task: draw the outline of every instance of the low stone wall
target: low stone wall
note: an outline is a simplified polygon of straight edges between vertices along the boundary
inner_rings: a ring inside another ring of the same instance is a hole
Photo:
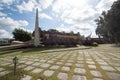
[[[14,44],[6,46],[2,46],[1,45],[0,50],[6,50],[19,48],[27,47],[31,45],[33,45],[33,40],[30,41],[29,41],[19,44]]]
[[[14,45],[4,46],[0,47],[0,50],[7,50],[12,49],[25,47],[27,45],[21,44],[16,44]]]

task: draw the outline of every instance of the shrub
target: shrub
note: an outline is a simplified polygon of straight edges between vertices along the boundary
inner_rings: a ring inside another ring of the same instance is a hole
[[[98,46],[98,43],[97,42],[93,42],[92,45],[93,46]]]
[[[75,45],[78,47],[80,47],[80,44]]]

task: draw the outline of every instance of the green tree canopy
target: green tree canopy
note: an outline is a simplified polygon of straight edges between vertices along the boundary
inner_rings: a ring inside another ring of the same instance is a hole
[[[16,39],[14,40],[24,41],[22,42],[28,41],[32,39],[31,33],[28,32],[23,30],[24,29],[16,29],[18,28],[14,29],[13,33],[12,31],[13,37]]]
[[[120,36],[119,38],[120,32],[120,0],[116,0],[118,1],[115,1],[111,7],[111,9],[106,12],[103,12],[99,18],[95,20],[95,21],[97,25],[96,34],[98,34],[98,36],[101,36],[105,39],[109,41],[116,42],[114,43],[119,43],[120,41]]]

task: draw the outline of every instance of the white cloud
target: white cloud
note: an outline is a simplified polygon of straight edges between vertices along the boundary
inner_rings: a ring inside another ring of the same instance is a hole
[[[80,31],[78,30],[83,31],[93,30],[95,28],[89,24],[85,23],[87,24],[81,23],[79,24],[75,24],[74,26],[76,31],[77,30]]]
[[[20,26],[24,27],[28,25],[28,22],[25,20],[18,20],[20,21],[16,21],[18,22],[20,27],[22,27]]]
[[[12,35],[8,32],[6,30],[0,29],[0,38],[12,38]]]
[[[17,9],[18,8],[20,13],[22,13],[24,11],[33,11],[33,10],[37,4],[36,1],[37,0],[29,0],[28,2],[22,1],[24,2],[20,5],[17,5]]]
[[[96,8],[101,15],[102,11],[106,11],[110,9],[112,4],[113,4],[114,1],[117,1],[115,0],[102,0],[97,4]]]
[[[61,32],[65,31],[66,32],[70,32],[72,30],[70,29],[71,27],[66,26],[63,24],[59,25],[61,26],[56,27],[56,31],[57,30]]]
[[[18,3],[17,4],[16,6],[21,14],[23,11],[27,11],[32,12],[37,6],[39,9],[39,11],[43,10],[43,12],[39,14],[39,17],[42,18],[52,20],[54,21],[54,18],[56,18],[60,20],[58,21],[63,22],[60,26],[56,27],[57,30],[62,31],[71,32],[69,31],[80,32],[82,34],[88,35],[89,34],[92,32],[93,32],[92,35],[95,36],[95,25],[92,21],[98,17],[103,10],[107,10],[111,8],[110,7],[115,0],[29,0],[27,1],[23,0],[21,4],[19,4],[19,1],[13,0],[0,0],[0,4],[2,4],[3,3],[8,5],[8,6],[14,2]],[[0,11],[0,16],[4,18],[0,18],[0,29],[9,29],[13,30],[15,28],[25,28],[22,26],[27,26],[28,24],[28,22],[24,20],[17,20],[17,21],[9,17],[5,17],[8,15],[1,12]],[[55,17],[53,18],[47,14],[46,13],[47,9],[49,14],[51,11],[52,13],[50,14],[55,14],[53,16]],[[3,6],[0,6],[0,10],[4,9],[3,8]],[[52,7],[52,12],[51,9],[51,5]],[[10,9],[12,9],[11,7],[10,5]],[[45,14],[44,12],[45,9]]]
[[[79,32],[83,35],[84,34],[86,36],[90,34],[94,29],[94,27],[88,24],[82,24],[82,23],[79,25],[74,25],[68,26],[67,24],[67,26],[63,24],[59,25],[61,26],[56,27],[56,30],[61,31],[59,32],[66,31],[64,32],[69,32],[73,31],[75,33]]]
[[[80,32],[82,35],[83,33],[86,37],[91,32],[96,29],[94,27],[92,24],[90,24],[92,20],[94,20],[97,15],[98,17],[98,14],[94,8],[92,7],[94,6],[90,6],[93,4],[89,4],[88,1],[89,0],[57,0],[54,4],[52,8],[53,11],[58,14],[61,14],[60,17],[63,22],[67,24],[68,25],[63,25],[63,24],[55,29],[58,29],[56,30],[62,31],[71,32],[69,31]]]
[[[84,21],[84,23],[92,19],[97,16],[97,13],[95,9],[93,9],[93,7],[89,4],[88,4],[87,0],[58,0],[54,2],[52,9],[55,13],[60,14],[61,14],[61,18],[65,23],[70,24],[76,24],[83,23]]]
[[[96,12],[91,5],[87,3],[87,0],[57,0],[54,4],[52,9],[53,9],[54,12],[60,13],[63,15],[61,16],[62,18],[67,17],[74,20],[74,19],[77,20],[80,18],[80,22],[81,21],[88,19],[90,18],[88,17],[92,17],[95,16]]]
[[[101,11],[103,10],[107,10],[111,8],[110,7],[115,0],[57,0],[53,3],[52,10],[54,13],[55,14],[59,15],[61,19],[65,24],[57,27],[56,29],[65,31],[69,32],[68,31],[80,32],[81,34],[85,34],[86,36],[92,32],[93,32],[92,35],[94,37],[96,36],[95,32],[96,26],[97,25],[93,24],[95,19],[99,16]],[[68,29],[67,25],[71,26]]]
[[[28,23],[26,20],[15,20],[9,17],[3,17],[1,18],[0,19],[0,38],[11,38],[12,37],[12,33],[11,35],[10,31],[15,29],[16,28],[20,28],[26,30],[25,28],[26,25],[27,27]],[[27,31],[31,32],[32,31],[28,30]]]
[[[93,7],[97,5],[101,0],[86,0],[87,3]]]
[[[3,9],[1,5],[0,8],[1,11]]]
[[[86,6],[84,5],[88,4],[84,1],[86,0],[56,0],[53,5],[52,10],[58,13],[59,12],[63,11],[67,9],[77,8],[82,9],[84,7]]]
[[[0,0],[0,10],[4,10],[4,8],[10,9],[10,6],[16,1],[14,0]]]
[[[52,20],[52,17],[44,13],[40,13],[39,16],[39,17],[47,19]]]
[[[5,4],[10,5],[16,0],[0,0],[0,3],[4,3]]]
[[[6,16],[7,16],[7,14],[0,12],[0,17],[3,16],[1,17]]]
[[[37,8],[35,7],[39,8],[39,12],[41,9],[46,9],[52,5],[53,0],[38,0],[38,3],[37,0],[30,0],[27,2],[23,1],[23,3],[19,5],[17,5],[17,9],[18,8],[20,13],[22,13],[24,11],[31,11],[29,12],[33,11],[33,9]]]
[[[80,10],[76,8],[69,10],[65,10],[62,14],[61,19],[65,22],[69,24],[77,24],[85,22],[84,23],[87,21],[91,20],[92,19],[97,15],[95,10],[91,8],[85,8],[82,10]]]
[[[17,21],[9,17],[3,17],[1,18],[0,19],[0,29],[6,29],[10,30],[8,29],[12,30],[16,28],[24,27],[28,25],[28,22],[25,20],[19,20]]]
[[[45,9],[52,5],[53,0],[39,0],[39,2],[42,8]]]

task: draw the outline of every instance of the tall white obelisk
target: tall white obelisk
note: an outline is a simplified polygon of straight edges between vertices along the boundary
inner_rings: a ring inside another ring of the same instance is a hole
[[[34,40],[34,46],[37,47],[40,45],[40,37],[39,30],[39,26],[38,13],[38,7],[36,10],[36,14],[35,27]]]

